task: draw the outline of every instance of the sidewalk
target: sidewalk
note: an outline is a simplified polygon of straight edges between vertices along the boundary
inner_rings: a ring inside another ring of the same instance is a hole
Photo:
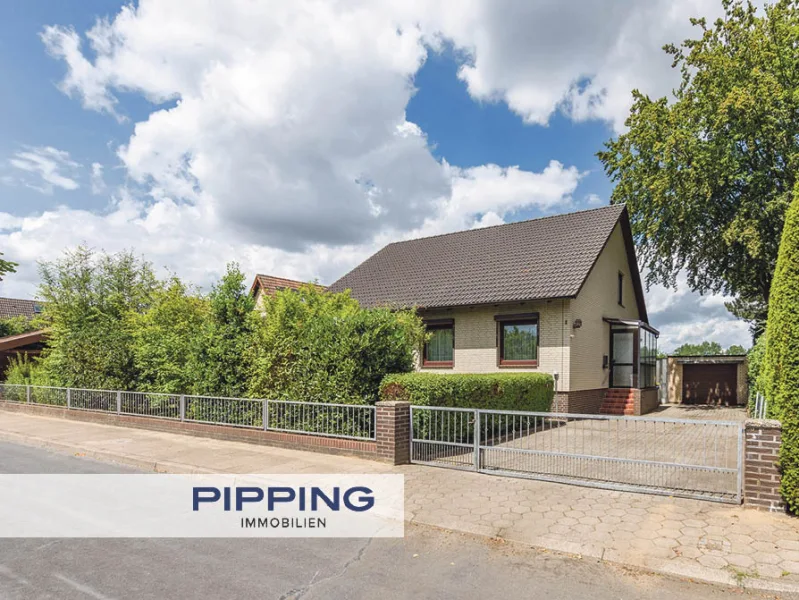
[[[159,432],[24,415],[0,410],[0,440],[33,445],[162,472],[302,473],[403,473],[406,481],[406,520],[422,524],[517,542],[542,548],[703,581],[778,591],[799,593],[799,519],[702,501],[603,490],[414,465],[396,467],[360,459],[245,444]]]

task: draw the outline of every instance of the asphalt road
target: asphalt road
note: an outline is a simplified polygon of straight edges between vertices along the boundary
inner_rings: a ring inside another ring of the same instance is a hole
[[[676,600],[702,598],[776,598],[774,594],[747,592],[625,570],[603,563],[541,552],[515,545],[493,543],[483,539],[407,525],[405,539],[297,540],[262,539],[198,540],[0,539],[0,600],[52,598],[57,600],[88,599],[268,598],[313,600],[342,598],[392,600],[396,598],[566,599],[587,598],[598,600],[626,598]],[[128,468],[0,442],[0,473],[115,473],[136,472]]]

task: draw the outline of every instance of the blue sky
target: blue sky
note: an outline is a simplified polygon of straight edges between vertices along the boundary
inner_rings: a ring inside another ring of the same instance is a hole
[[[690,34],[689,16],[718,12],[716,0],[623,0],[609,7],[576,2],[509,1],[501,12],[488,0],[468,6],[449,1],[391,6],[355,2],[321,8],[307,3],[143,1],[134,5],[96,0],[68,2],[48,1],[4,4],[0,9],[0,68],[5,76],[0,99],[0,251],[20,263],[19,272],[0,284],[0,296],[33,296],[37,285],[36,264],[82,242],[111,252],[131,247],[161,268],[205,288],[223,271],[226,261],[237,260],[248,274],[260,272],[330,283],[389,241],[588,208],[607,203],[613,189],[595,155],[605,141],[622,131],[633,86],[659,96],[672,88],[676,79],[660,46]],[[722,297],[698,297],[683,286],[675,292],[656,287],[647,295],[651,315],[667,346],[707,338],[748,345],[745,326],[725,313]]]

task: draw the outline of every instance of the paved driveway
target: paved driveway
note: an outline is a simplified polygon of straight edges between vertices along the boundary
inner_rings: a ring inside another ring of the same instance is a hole
[[[483,470],[522,476],[543,477],[558,481],[580,481],[608,487],[623,486],[661,490],[680,495],[698,496],[734,501],[738,493],[738,468],[740,453],[740,423],[745,417],[745,410],[724,407],[670,406],[650,414],[645,419],[629,418],[579,418],[571,419],[484,414],[482,428],[487,433],[481,442],[481,465]],[[471,467],[474,463],[473,447],[432,444],[417,444],[417,458],[450,466]],[[448,429],[445,424],[441,431],[446,435]]]

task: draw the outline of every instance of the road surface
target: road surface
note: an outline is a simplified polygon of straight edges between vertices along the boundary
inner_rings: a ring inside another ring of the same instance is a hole
[[[58,600],[87,599],[273,598],[282,600],[444,598],[562,599],[589,598],[603,600],[624,598],[673,600],[735,598],[778,598],[773,594],[748,592],[630,571],[600,562],[551,554],[515,545],[495,543],[478,538],[408,524],[405,539],[291,540],[270,539],[190,540],[148,539],[124,540],[90,539],[0,539],[0,600],[53,598]],[[0,473],[134,473],[133,469],[28,447],[0,442]]]

